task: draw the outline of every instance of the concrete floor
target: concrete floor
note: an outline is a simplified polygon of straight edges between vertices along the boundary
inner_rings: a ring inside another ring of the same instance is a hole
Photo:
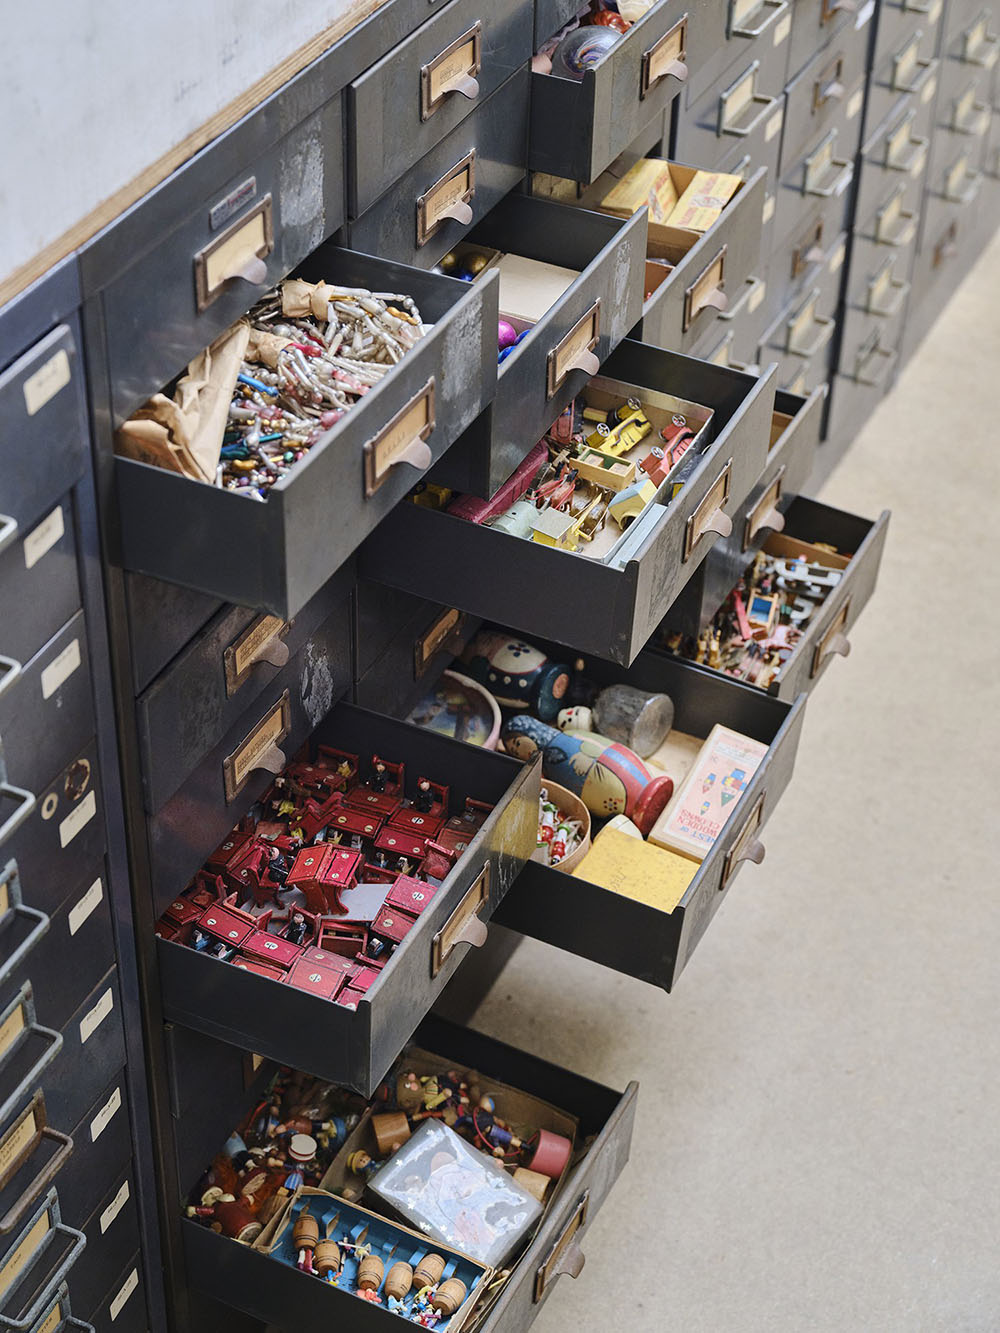
[[[473,1025],[613,1086],[641,1082],[631,1163],[584,1237],[588,1261],[578,1282],[562,1277],[533,1327],[536,1333],[598,1328],[719,1333],[879,1330],[964,1333],[1000,1330],[1000,1022],[1000,911],[997,906],[998,791],[994,778],[1000,750],[1000,615],[995,602],[1000,455],[996,399],[1000,354],[1000,237],[974,270],[821,494],[822,500],[873,518],[885,506],[894,510],[878,591],[853,633],[851,658],[832,664],[810,702],[793,782],[766,829],[767,860],[745,866],[672,996],[530,940],[523,943],[474,1019]]]

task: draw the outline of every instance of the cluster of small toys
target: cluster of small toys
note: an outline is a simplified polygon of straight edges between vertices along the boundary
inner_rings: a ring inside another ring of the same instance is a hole
[[[464,243],[460,248],[449,252],[438,262],[437,269],[446,275],[472,283],[492,265],[502,260],[500,251],[481,249]],[[520,317],[501,317],[498,322],[498,365],[502,364],[531,333],[533,325]]]
[[[590,4],[582,3],[580,14],[540,47],[531,64],[535,72],[552,73],[579,81],[589,69],[598,64],[628,31],[652,6],[655,0],[590,0]]]
[[[702,664],[766,690],[778,679],[811,620],[840,581],[843,572],[812,559],[768,553],[766,549],[759,553],[710,623],[696,639],[662,627],[658,634],[661,646],[674,655]]]
[[[262,501],[272,487],[425,335],[426,328],[412,297],[290,278],[279,285],[193,363],[178,384],[172,401],[158,394],[121,427],[118,451],[177,470]]]
[[[548,866],[556,866],[565,861],[581,846],[584,835],[582,822],[561,810],[550,798],[550,791],[544,785],[541,790],[539,806],[539,825],[535,859]]]
[[[157,934],[239,967],[353,1009],[375,981],[400,942],[414,926],[493,808],[469,797],[461,814],[449,814],[449,787],[420,775],[412,798],[405,795],[405,766],[373,754],[365,781],[361,778],[358,755],[320,744],[314,760],[300,759],[287,766],[252,812],[241,821],[159,920]]]
[[[266,1095],[228,1140],[188,1197],[186,1215],[215,1231],[246,1244],[252,1243],[302,1185],[316,1186],[358,1121],[365,1104],[360,1097],[285,1068],[273,1080]]]
[[[705,430],[712,411],[678,399],[654,409],[632,396],[617,399],[598,381],[594,381],[558,418],[543,441],[489,501],[463,495],[447,504],[448,512],[514,536],[602,560],[610,558],[625,531],[655,499],[667,504],[679,491],[706,441]]]

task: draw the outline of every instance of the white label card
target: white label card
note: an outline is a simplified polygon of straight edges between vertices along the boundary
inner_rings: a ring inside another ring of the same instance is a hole
[[[766,224],[773,218],[776,207],[776,201],[774,195],[768,195],[765,199],[763,207],[763,223]]]
[[[111,1320],[115,1321],[128,1300],[138,1285],[139,1279],[137,1269],[133,1269],[109,1308]]]
[[[926,83],[920,94],[921,103],[925,104],[933,98],[937,88],[937,82],[936,78],[929,78]]]
[[[832,274],[836,272],[842,267],[845,257],[845,247],[842,243],[837,249],[831,258],[829,266],[829,270]]]
[[[781,130],[783,119],[783,109],[772,116],[768,122],[765,129],[765,140],[768,142],[772,141]]]
[[[41,683],[43,699],[48,700],[60,687],[81,665],[82,658],[79,638],[75,639],[44,668],[41,674]]]
[[[27,413],[32,417],[63,388],[70,382],[71,374],[69,358],[66,350],[62,347],[48,361],[24,381],[23,390]]]
[[[61,539],[65,531],[65,525],[62,507],[60,505],[30,533],[25,538],[23,544],[25,567],[30,569]]]
[[[855,21],[855,27],[858,31],[867,24],[871,18],[875,10],[875,0],[867,0],[867,3],[858,11]]]
[[[90,887],[84,895],[68,913],[68,923],[71,936],[75,935],[101,902],[103,897],[103,883],[99,877]]]
[[[113,991],[110,987],[80,1022],[80,1031],[81,1043],[85,1044],[103,1021],[112,1011],[114,1007]]]
[[[791,30],[792,22],[791,14],[789,12],[779,21],[774,30],[773,45],[776,47],[783,43],[787,38]]]
[[[60,845],[63,849],[71,842],[80,831],[96,814],[96,791],[91,791],[83,798],[70,814],[63,819],[59,826]]]
[[[95,1143],[122,1105],[122,1096],[120,1087],[116,1087],[108,1100],[91,1122],[90,1128],[91,1140]]]
[[[100,1229],[103,1236],[130,1198],[130,1185],[127,1179],[122,1185],[112,1201],[100,1215]]]
[[[846,110],[847,119],[853,119],[861,110],[864,98],[864,90],[860,88],[851,96],[848,102]]]
[[[751,314],[758,308],[764,299],[766,291],[766,285],[764,281],[758,281],[753,291],[751,292],[748,303],[748,310]]]

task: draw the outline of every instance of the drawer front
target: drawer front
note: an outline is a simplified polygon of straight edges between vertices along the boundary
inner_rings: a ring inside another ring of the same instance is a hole
[[[531,59],[530,0],[516,0],[502,6],[484,6],[480,0],[454,0],[347,87],[348,122],[349,216],[358,217],[418,161]]]
[[[356,683],[354,701],[363,707],[372,708],[396,717],[405,717],[463,648],[481,624],[480,619],[450,607],[422,601],[417,616],[409,619],[363,676]],[[415,599],[392,589],[382,589],[388,597],[412,604]]]
[[[895,276],[895,265],[890,265],[873,277],[864,289],[862,299],[846,304],[842,314],[838,369],[844,374],[856,376],[860,382],[887,387],[887,376],[894,372],[894,367],[880,365],[879,349],[893,349],[899,345],[903,317],[910,290],[910,281]],[[870,353],[872,358],[871,364],[866,364]]]
[[[754,167],[767,165],[772,158],[776,171],[784,117],[781,83],[769,81],[758,62],[752,61],[739,67],[721,88],[712,88],[696,104],[677,118],[675,153],[683,162],[698,162],[714,169],[730,170],[726,164],[735,157],[746,155]]]
[[[33,657],[81,605],[78,574],[72,498],[66,495],[35,526],[0,552],[0,654],[24,662]]]
[[[929,195],[959,206],[974,203],[982,187],[986,139],[985,135],[971,136],[957,133],[938,127],[934,132],[933,147],[926,180]],[[991,115],[987,110],[984,125],[989,126]]]
[[[73,1310],[94,1311],[132,1253],[140,1232],[135,1184],[130,1173],[126,1172],[114,1181],[83,1228],[87,1239],[87,1246],[72,1270],[69,1286]]]
[[[61,1214],[60,1203],[55,1190],[51,1188],[33,1210],[19,1233],[14,1236],[11,1249],[3,1262],[2,1273],[4,1290],[0,1312],[0,1318],[6,1328],[37,1330],[58,1295],[65,1292],[64,1280],[80,1257],[85,1244],[83,1233],[67,1226]]]
[[[871,247],[865,247],[860,252],[856,246],[852,253],[844,315],[845,343],[847,339],[847,326],[850,321],[858,328],[861,320],[872,320],[887,327],[901,316],[910,293],[914,251],[895,252],[887,256],[873,253]]]
[[[97,1308],[86,1317],[96,1333],[147,1333],[149,1325],[141,1254],[136,1252],[115,1280]]]
[[[343,240],[353,249],[429,269],[463,237],[471,225],[485,217],[525,176],[530,70],[525,66],[398,178],[392,189],[343,229]]]
[[[71,1131],[73,1149],[56,1179],[64,1214],[73,1226],[83,1227],[97,1209],[107,1207],[101,1201],[111,1182],[125,1174],[131,1159],[130,1113],[125,1072],[122,1068],[103,1088]],[[65,1124],[56,1122],[56,1128],[65,1129]]]
[[[700,59],[695,34],[688,24],[690,6],[679,0],[660,0],[630,29],[597,66],[588,71],[580,82],[553,74],[532,73],[528,166],[532,170],[586,183],[592,182],[680,92],[689,70]]]
[[[766,172],[759,169],[739,190],[715,223],[683,257],[643,306],[641,339],[656,346],[686,352],[690,351],[705,331],[741,292],[742,285],[751,274],[760,257],[760,243]],[[659,254],[656,243],[651,239],[650,254]]]
[[[0,899],[6,903],[0,925],[0,1004],[8,1002],[26,981],[31,981],[38,1021],[45,1026],[60,1030],[115,960],[115,952],[105,868],[102,862],[70,884],[67,898],[49,915],[23,901],[20,878],[15,861],[0,867]]]
[[[0,550],[26,535],[82,474],[87,458],[89,430],[83,391],[83,379],[78,351],[79,330],[75,319],[57,326],[0,373],[0,435],[4,440],[4,478],[0,501]]]
[[[888,119],[901,99],[911,99],[913,103],[929,107],[938,89],[939,61],[935,58],[936,34],[919,26],[901,36],[884,54],[880,55],[870,77],[866,115],[866,125],[872,127],[879,126]]]
[[[115,459],[124,567],[288,619],[295,615],[351,555],[355,547],[479,413],[495,393],[497,282],[492,274],[473,285],[328,245],[320,247],[299,270],[300,277],[411,295],[431,329],[398,364],[314,446],[294,470],[273,486],[264,502],[121,457]]]
[[[862,0],[856,5],[843,5],[834,0],[792,0],[792,28],[789,48],[788,77],[796,75],[818,51],[845,37],[845,29],[852,28],[862,40],[870,36],[872,19],[876,8],[874,0]]]
[[[35,792],[53,778],[94,733],[95,726],[87,636],[83,611],[79,611],[33,658],[22,663],[13,658],[0,658],[0,759],[7,781]]]
[[[331,702],[349,687],[351,675],[351,593],[354,581],[353,561],[339,571],[291,622],[234,607],[216,617],[136,702],[137,723],[148,811],[157,813],[204,757],[234,728],[252,731],[254,702],[289,662],[297,661],[290,688],[304,693],[324,679]],[[317,703],[307,710],[318,718],[321,703]]]
[[[844,256],[838,249],[840,233],[828,230],[830,219],[824,208],[816,204],[802,220],[798,229],[792,231],[774,250],[769,269],[769,280],[764,303],[766,321],[769,326],[779,313],[801,295],[818,286],[824,289],[838,282]]]
[[[0,857],[5,865],[12,859],[18,867],[24,901],[51,916],[65,897],[67,884],[77,883],[80,865],[95,865],[104,853],[105,835],[100,779],[94,742],[89,743],[46,790],[35,793],[0,783]]]
[[[490,918],[533,849],[537,834],[538,768],[341,703],[316,730],[313,739],[361,755],[380,754],[405,764],[407,773],[448,773],[452,811],[463,809],[467,795],[493,804],[492,812],[370,990],[354,1011],[160,938],[157,947],[164,1012],[170,1021],[350,1086],[369,1096],[411,1033],[415,1019],[426,1013],[456,969],[472,936],[460,932],[475,916],[481,924]],[[218,842],[210,836],[200,855],[205,856]],[[322,1024],[323,1044],[313,1039]]]
[[[692,6],[689,22],[698,59],[691,67],[684,99],[685,107],[690,107],[711,88],[729,84],[735,70],[756,61],[761,73],[761,86],[780,92],[785,85],[792,20],[790,0],[713,0]]]
[[[558,32],[575,17],[581,7],[579,0],[534,0],[534,49],[536,50],[547,40]]]
[[[643,517],[642,541],[622,570],[410,504],[398,507],[385,528],[386,541],[368,544],[361,555],[361,574],[418,595],[426,595],[497,623],[513,625],[529,636],[549,637],[614,661],[631,662],[714,542],[717,528],[698,523],[727,482],[732,500],[747,494],[765,459],[772,404],[771,376],[757,378],[626,340],[602,368],[603,377],[679,396],[715,408],[715,436],[680,495],[663,510],[653,504]],[[684,559],[685,537],[697,525],[703,531]],[[404,563],[390,558],[389,551],[405,549],[414,556]],[[527,591],[560,588],[559,599]],[[506,570],[503,581],[494,577],[497,568]],[[586,624],[580,610],[587,607]]]
[[[176,761],[158,771],[147,784],[152,879],[157,912],[163,909],[251,807],[339,698],[352,688],[351,638],[343,633],[343,618],[335,615],[330,632],[321,631],[275,677],[188,774],[166,802],[153,808],[155,799],[172,784],[183,765]]]
[[[469,237],[469,241],[579,271],[580,275],[533,327],[530,336],[499,365],[496,397],[444,459],[435,476],[446,486],[486,497],[492,496],[521,463],[529,447],[539,440],[587,381],[596,363],[604,360],[637,324],[641,314],[647,234],[645,211],[624,220],[515,193],[502,202]]]
[[[807,151],[804,157],[782,174],[777,187],[774,229],[777,249],[793,234],[798,235],[818,213],[821,218],[825,236],[833,237],[846,228],[849,220],[856,142],[856,123],[848,138],[838,126],[832,129]]]
[[[190,194],[176,175],[162,186],[184,200],[186,212],[152,240],[147,235],[134,263],[108,281],[99,298],[109,372],[112,416],[117,426],[245,312],[263,292],[290,271],[341,224],[343,217],[343,126],[339,94],[283,138],[262,148],[249,147],[245,156],[235,143],[219,160],[219,169],[233,173],[205,181],[197,156],[184,170],[193,176]],[[106,244],[113,246],[118,222],[104,234]],[[126,245],[130,218],[122,219]],[[239,138],[239,125],[230,135]]]
[[[125,571],[124,580],[134,693],[139,696],[223,605],[217,599],[153,578]]]
[[[980,71],[971,70],[957,62],[944,61],[942,65],[935,108],[935,147],[937,136],[942,130],[958,136],[981,140],[987,135],[991,95],[991,78]]]
[[[875,40],[875,58],[876,64],[884,54],[906,40],[917,28],[926,33],[936,51],[945,0],[883,0],[879,6],[878,22]]]
[[[738,369],[756,362],[758,349],[766,326],[766,304],[768,288],[767,270],[763,270],[762,277],[755,273],[748,278],[734,302],[706,332],[708,336],[694,354],[715,364],[732,366]]]
[[[911,99],[907,99],[881,130],[869,140],[862,149],[855,213],[865,234],[871,234],[874,215],[894,199],[896,191],[901,187],[906,190],[905,208],[909,213],[919,214],[920,194],[926,174],[930,139],[930,110],[922,108]]]
[[[836,300],[836,291],[830,291],[823,283],[818,283],[795,298],[766,334],[761,353],[761,361],[776,359],[779,363],[778,385],[782,389],[794,383],[799,373],[805,369],[808,378],[819,368],[829,365],[834,344]],[[816,383],[809,383],[810,391]]]
[[[769,698],[760,691],[655,652],[643,653],[626,675],[608,675],[608,680],[625,680],[644,690],[666,692],[674,702],[676,728],[703,737],[719,722],[769,744],[768,753],[733,808],[729,818],[678,905],[668,914],[573,876],[571,910],[567,910],[567,881],[560,872],[533,862],[528,865],[506,901],[499,918],[508,927],[670,991],[729,888],[744,857],[760,860],[759,833],[791,778],[804,712],[804,697],[789,705]]]
[[[978,0],[951,0],[948,6],[942,43],[943,52],[950,62],[959,62],[969,68],[970,72],[980,70],[988,74],[997,69],[1000,52],[1000,39],[995,8]]]
[[[796,162],[810,145],[838,121],[852,121],[859,133],[864,97],[868,29],[858,32],[846,25],[831,43],[818,52],[809,63],[791,82],[786,93],[785,121],[781,153],[781,169]]]

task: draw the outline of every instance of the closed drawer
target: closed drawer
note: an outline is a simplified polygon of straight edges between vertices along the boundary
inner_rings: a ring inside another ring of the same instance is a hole
[[[988,132],[990,111],[990,78],[979,73],[968,74],[962,66],[945,62],[942,71],[939,91],[935,106],[935,148],[938,134],[943,130],[956,136],[963,136],[971,139],[982,140]],[[950,80],[945,77],[949,73],[955,75]]]
[[[414,1021],[430,1007],[467,950],[458,946],[473,936],[482,943],[482,924],[490,917],[535,845],[539,772],[502,755],[486,752],[346,704],[339,704],[314,732],[314,741],[368,757],[373,753],[406,765],[407,774],[448,774],[451,812],[462,811],[467,796],[493,805],[493,810],[373,985],[353,1009],[226,963],[174,941],[159,937],[157,946],[164,1013],[169,1020],[268,1057],[287,1062],[370,1094],[414,1027]],[[209,832],[199,849],[203,858],[220,842]],[[316,1043],[314,1033],[322,1027],[324,1042]]]
[[[861,389],[868,390],[866,397],[873,404],[887,391],[896,370],[902,323],[902,307],[895,317],[887,319],[850,309],[844,320],[842,338],[837,357],[837,369],[841,376],[847,378]]]
[[[677,119],[675,151],[681,160],[702,162],[719,169],[735,155],[746,155],[754,167],[766,165],[771,157],[777,169],[784,114],[781,82],[769,79],[756,60],[737,70],[721,88],[713,88]]]
[[[678,496],[664,507],[654,501],[629,531],[631,555],[621,569],[412,504],[400,506],[383,529],[382,539],[365,546],[359,567],[363,575],[503,624],[511,624],[531,636],[549,637],[612,660],[631,662],[729,520],[725,506],[748,491],[765,458],[772,402],[771,377],[757,378],[626,340],[602,368],[602,380],[626,395],[661,391],[714,409],[711,442]],[[407,551],[406,561],[396,559],[392,552]],[[494,577],[497,569],[506,571],[503,580]],[[545,590],[560,589],[555,599]]]
[[[107,1205],[101,1201],[111,1182],[125,1173],[131,1159],[130,1113],[125,1070],[121,1068],[98,1094],[72,1130],[73,1150],[56,1178],[65,1216],[75,1225],[80,1226],[93,1215],[95,1208],[105,1209]],[[109,1278],[101,1291],[108,1290]]]
[[[474,222],[483,219],[525,176],[528,123],[529,70],[526,65],[396,180],[392,188],[362,214],[343,228],[342,240],[354,249],[429,269],[460,240]]]
[[[324,245],[299,270],[304,278],[411,295],[425,320],[434,326],[370,392],[322,437],[297,466],[273,486],[264,502],[120,456],[115,462],[121,530],[123,566],[287,619],[295,615],[351,554],[354,548],[413,484],[414,472],[434,462],[492,398],[495,387],[496,280],[491,277],[473,285]]]
[[[46,1333],[50,1329],[55,1333],[91,1333],[91,1326],[74,1315],[68,1288],[65,1282],[61,1282],[46,1302],[35,1322],[33,1333]]]
[[[903,42],[918,28],[927,33],[936,48],[944,5],[942,0],[881,0],[875,42],[875,60],[877,64],[883,55]]]
[[[942,43],[942,51],[947,63],[959,62],[972,73],[979,71],[989,75],[997,66],[1000,44],[995,10],[972,0],[954,0],[949,5],[946,21],[947,30]]]
[[[786,92],[785,118],[781,154],[782,168],[795,163],[812,143],[830,127],[841,114],[859,126],[864,96],[863,84],[866,67],[868,28],[857,31],[848,24],[808,64],[790,83]]]
[[[70,1292],[74,1310],[93,1313],[133,1252],[139,1233],[138,1203],[131,1171],[127,1171],[118,1177],[104,1177],[102,1184],[112,1182],[82,1229],[87,1239],[86,1248],[74,1267],[70,1279]]]
[[[0,435],[4,440],[4,475],[0,501],[0,550],[26,535],[81,475],[87,458],[89,433],[78,350],[79,332],[75,317],[49,332],[0,373]]]
[[[641,312],[647,232],[645,211],[625,220],[515,193],[507,198],[469,236],[470,243],[579,272],[578,276],[531,328],[530,334],[498,367],[496,396],[445,457],[434,477],[447,486],[490,498],[521,462],[531,445],[541,438],[598,366],[635,326]],[[501,274],[499,305],[501,317],[519,314],[506,306],[504,280]]]
[[[792,19],[789,0],[713,0],[695,5],[689,19],[694,45],[700,57],[690,70],[684,106],[689,107],[711,87],[729,84],[735,66],[757,63],[761,72],[762,84],[780,94],[785,84]]]
[[[870,235],[872,215],[891,201],[898,187],[904,187],[907,191],[905,203],[908,212],[919,213],[919,195],[928,162],[929,134],[929,116],[910,100],[863,146],[855,212],[865,233]]]
[[[818,284],[794,299],[766,334],[761,353],[761,362],[773,359],[779,362],[778,387],[801,393],[801,389],[790,387],[798,383],[807,384],[810,392],[824,378],[823,369],[829,365],[836,326],[835,318],[836,296],[830,300]]]
[[[46,790],[36,793],[0,783],[0,858],[5,866],[13,859],[20,873],[22,898],[30,906],[52,915],[65,896],[67,885],[79,882],[80,867],[95,865],[104,854],[105,836],[100,780],[94,742],[89,743]]]
[[[123,579],[125,594],[134,692],[137,697],[222,607],[219,600],[180,586],[126,571]]]
[[[165,803],[154,808],[153,795],[161,795],[176,778],[181,766],[175,762],[159,771],[147,793],[151,869],[154,897],[159,908],[165,907],[247,811],[289,759],[293,757],[337,700],[350,690],[352,683],[351,644],[343,632],[343,616],[336,613],[329,631],[322,630],[285,665],[189,772]]]
[[[71,618],[80,605],[80,597],[72,498],[67,494],[36,525],[0,550],[0,654],[25,663]]]
[[[102,862],[58,887],[68,895],[49,915],[23,900],[21,882],[15,861],[0,867],[0,1003],[9,1000],[25,982],[31,980],[38,1021],[45,1026],[60,1029],[114,962],[115,953],[105,867]]]
[[[825,236],[833,237],[844,229],[849,217],[856,145],[856,139],[845,139],[837,127],[829,131],[800,161],[781,176],[777,189],[774,230],[777,249],[793,233],[797,234],[817,215],[822,219]]]
[[[749,277],[730,306],[707,331],[708,336],[694,354],[715,364],[728,365],[740,369],[756,361],[758,348],[766,325],[766,301],[768,289],[768,277],[754,274]]]
[[[51,1189],[25,1223],[0,1266],[0,1324],[8,1328],[35,1330],[83,1251],[85,1238],[82,1232],[67,1225],[62,1218],[56,1189]]]
[[[95,726],[87,636],[83,611],[79,611],[34,657],[22,663],[11,657],[0,657],[0,762],[8,782],[36,791],[53,778],[94,733]]]
[[[837,0],[792,0],[792,29],[789,47],[788,68],[789,78],[798,73],[819,50],[844,37],[845,29],[852,28],[862,40],[870,36],[872,19],[876,8],[874,0],[850,0],[848,4]]]
[[[349,216],[358,217],[419,160],[531,58],[531,0],[516,0],[502,6],[484,6],[481,0],[453,0],[347,87]]]
[[[342,223],[344,210],[342,83],[326,91],[327,101],[286,133],[278,95],[220,137],[103,232],[80,255],[85,290],[102,323],[112,420],[119,424],[243,314],[265,290],[286,275]]]
[[[146,1333],[149,1327],[142,1256],[136,1251],[116,1279],[96,1310],[88,1316],[88,1321],[93,1327],[94,1333]]]
[[[587,663],[599,684],[625,681],[643,690],[668,693],[675,705],[674,729],[703,739],[718,722],[768,745],[768,752],[734,805],[729,817],[677,906],[669,913],[621,893],[613,893],[574,874],[570,880],[560,871],[533,862],[524,868],[499,917],[506,926],[670,991],[724,898],[743,859],[761,860],[760,833],[791,777],[804,714],[805,698],[790,704],[772,699],[746,685],[702,671],[658,653],[646,652],[624,673],[606,664]]]
[[[420,607],[415,616],[409,617],[371,666],[356,683],[354,701],[364,707],[373,708],[392,716],[403,717],[422,699],[427,689],[451,663],[479,627],[480,619],[451,607],[441,607],[412,597],[395,589],[380,588],[385,600]],[[365,582],[366,589],[380,586]]]
[[[839,247],[844,233],[828,232],[829,218],[821,205],[814,205],[797,229],[792,231],[775,249],[772,255],[764,304],[768,324],[799,295],[816,287],[837,290],[845,252]]]
[[[689,7],[680,0],[658,0],[580,81],[553,74],[532,73],[528,168],[589,184],[640,134],[644,127],[676,97],[699,55],[693,29],[688,28]]]
[[[530,1244],[514,1265],[496,1300],[478,1327],[490,1333],[517,1333],[528,1328],[557,1285],[559,1271],[580,1271],[585,1233],[628,1160],[637,1092],[634,1082],[622,1094],[475,1032],[432,1017],[413,1034],[419,1046],[466,1068],[473,1068],[576,1116],[586,1151],[575,1161]],[[321,1327],[356,1318],[354,1297],[323,1282],[311,1281],[296,1269],[186,1220],[183,1229],[187,1273],[193,1286],[262,1320],[271,1321],[292,1309],[305,1327]],[[377,1306],[365,1311],[373,1325],[391,1327],[388,1314]],[[568,1262],[559,1266],[558,1256],[568,1255]]]
[[[640,338],[645,342],[675,351],[689,352],[711,324],[741,293],[742,286],[759,261],[766,171],[758,169],[740,188],[708,231],[700,235],[669,228],[651,228],[647,251],[650,259],[667,259],[674,267],[643,303]]]
[[[320,678],[326,683],[321,699],[305,710],[317,718],[325,700],[330,702],[349,687],[352,626],[351,601],[355,569],[350,561],[321,589],[291,621],[232,607],[219,614],[135,703],[147,809],[155,814],[210,751],[236,726],[248,733],[257,719],[247,713],[282,669],[295,662],[290,688],[306,696]]]
[[[849,291],[842,318],[840,369],[846,370],[846,357],[878,327],[881,331],[880,338],[894,346],[898,340],[894,331],[898,328],[911,288],[909,275],[912,265],[905,261],[913,256],[893,254],[883,260],[875,271],[855,272],[853,258]]]
[[[935,57],[936,32],[918,26],[900,38],[880,57],[869,79],[868,102],[866,113],[866,125],[870,127],[879,126],[890,116],[900,99],[907,97],[924,106],[931,104],[937,90],[939,62]]]
[[[926,179],[928,195],[958,205],[973,204],[981,189],[984,177],[983,173],[985,138],[957,134],[939,127],[935,132],[931,160]],[[993,116],[987,109],[985,118],[987,125]]]

